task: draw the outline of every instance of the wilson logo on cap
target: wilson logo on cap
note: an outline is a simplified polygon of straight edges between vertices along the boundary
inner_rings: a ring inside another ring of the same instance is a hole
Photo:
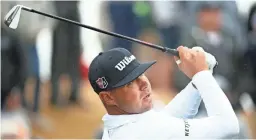
[[[136,59],[134,55],[129,56],[131,57],[126,57],[128,56],[124,57],[124,59],[119,62],[115,67],[116,68],[120,71],[121,71],[134,60]]]
[[[107,87],[108,83],[106,79],[104,78],[106,77],[100,77],[102,78],[98,78],[96,81],[97,84],[99,88],[104,89]]]

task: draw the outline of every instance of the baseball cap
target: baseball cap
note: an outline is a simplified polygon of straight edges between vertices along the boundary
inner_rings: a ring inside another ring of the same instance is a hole
[[[91,85],[96,93],[109,90],[123,86],[134,80],[145,72],[148,68],[152,66],[156,61],[149,62],[145,63],[141,63],[137,60],[133,54],[132,54],[127,50],[123,48],[115,48],[104,52],[99,53],[99,55],[95,57],[89,67],[89,80]]]

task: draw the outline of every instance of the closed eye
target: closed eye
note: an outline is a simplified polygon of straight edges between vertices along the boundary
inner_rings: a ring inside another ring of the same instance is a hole
[[[136,79],[132,81],[125,85],[127,86],[131,86],[137,79],[143,77],[141,76],[145,76],[144,73],[141,75]]]

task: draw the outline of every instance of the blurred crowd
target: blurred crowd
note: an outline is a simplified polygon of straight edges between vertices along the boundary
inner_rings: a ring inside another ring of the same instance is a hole
[[[87,80],[88,67],[92,59],[101,51],[116,47],[123,47],[134,53],[140,61],[158,60],[157,64],[152,67],[146,74],[151,82],[155,94],[170,94],[174,96],[188,84],[189,80],[177,67],[173,60],[172,56],[150,48],[134,43],[95,32],[70,24],[32,13],[22,12],[18,28],[14,30],[7,28],[3,23],[3,18],[10,9],[18,3],[35,9],[89,25],[159,45],[174,49],[181,45],[189,47],[200,46],[206,51],[214,55],[218,61],[218,65],[215,69],[214,76],[230,100],[239,118],[241,130],[239,138],[255,138],[256,131],[255,126],[256,118],[251,115],[255,112],[256,95],[256,1],[251,3],[247,12],[240,12],[237,1],[93,1],[1,1],[1,89],[2,137],[9,138],[32,138],[30,121],[46,125],[48,121],[40,116],[40,105],[41,95],[40,90],[42,83],[50,81],[50,103],[56,107],[64,107],[70,104],[81,104],[79,98],[81,94],[80,89]],[[29,78],[33,76],[33,103],[26,101],[26,85]],[[202,103],[197,117],[203,117],[207,114]],[[63,79],[71,81],[65,87],[61,87],[60,83]],[[70,98],[64,99],[59,92],[67,92]],[[249,117],[253,123],[249,123],[243,119],[244,115]],[[101,132],[96,138],[100,138]]]

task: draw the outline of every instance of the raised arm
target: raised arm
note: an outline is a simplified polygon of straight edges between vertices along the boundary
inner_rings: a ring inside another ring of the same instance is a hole
[[[201,119],[195,119],[187,120],[184,126],[188,126],[184,128],[190,132],[186,135],[195,138],[229,138],[239,133],[239,125],[238,120],[232,107],[228,99],[222,90],[217,83],[212,75],[209,71],[203,71],[198,73],[194,76],[192,81],[196,86],[205,104],[206,109],[209,117]]]
[[[199,106],[202,100],[200,95],[195,87],[193,87],[191,81],[186,87],[171,100],[166,106],[163,111],[171,116],[179,118],[187,119],[192,118],[197,114]]]
[[[138,134],[143,138],[149,138],[168,139],[175,138],[173,139],[196,138],[212,138],[216,139],[223,138],[234,138],[239,132],[239,126],[238,121],[229,101],[217,83],[212,75],[209,71],[201,71],[194,76],[192,81],[196,86],[205,104],[207,112],[209,116],[201,119],[184,119],[171,117],[165,114],[161,116],[156,120],[157,117],[147,118],[152,119],[151,123],[146,123],[143,125],[146,129],[138,129]]]
[[[199,51],[194,51],[187,48],[181,47],[178,48],[180,56],[181,61],[182,61],[179,65],[179,67],[186,75],[192,79],[192,83],[195,85],[201,96],[205,104],[206,109],[209,117],[201,119],[190,119],[182,121],[175,121],[178,123],[176,129],[178,131],[180,131],[180,133],[177,132],[177,137],[188,137],[190,136],[194,138],[224,138],[238,134],[239,130],[239,126],[237,118],[233,109],[229,101],[224,93],[217,83],[212,74],[207,68],[205,54]],[[183,132],[185,129],[185,135]]]
[[[187,119],[192,118],[196,115],[202,99],[201,98],[200,94],[199,94],[197,89],[193,86],[191,82],[180,92],[180,93],[175,96],[173,100],[165,107],[164,111],[170,115],[174,117]],[[216,66],[217,62],[215,58],[215,57],[210,54],[205,52],[207,64],[208,64],[208,67],[211,73],[213,72],[213,68]],[[201,47],[194,47],[191,49],[195,50],[204,51]]]

